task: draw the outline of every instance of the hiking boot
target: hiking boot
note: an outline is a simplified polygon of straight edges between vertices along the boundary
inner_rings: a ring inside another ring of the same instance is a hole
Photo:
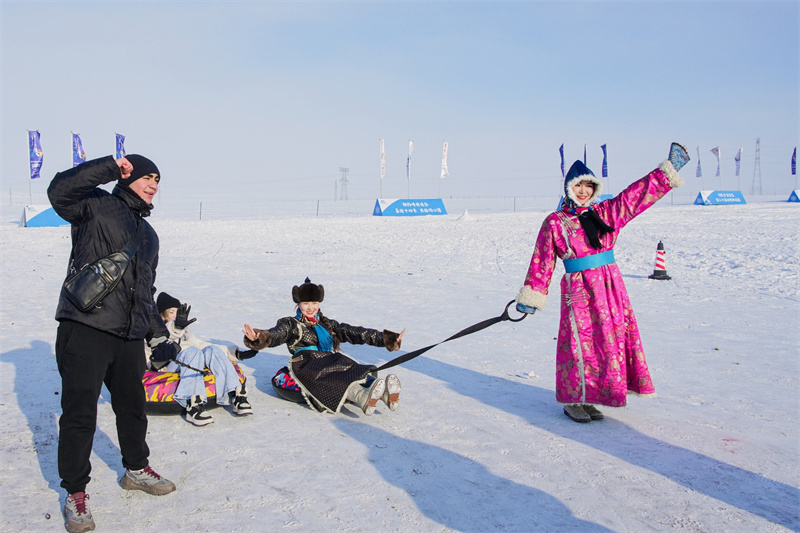
[[[233,395],[232,408],[233,413],[239,416],[253,415],[252,408],[247,399],[245,385],[241,384],[232,394]]]
[[[564,414],[574,421],[581,423],[587,423],[592,420],[591,416],[586,412],[580,404],[568,404],[563,406]]]
[[[376,408],[377,403],[382,399],[386,386],[384,379],[375,379],[369,388],[356,383],[352,384],[348,390],[347,395],[347,399],[358,406],[362,408],[364,414],[368,416],[372,415]]]
[[[67,496],[63,510],[63,514],[66,520],[65,527],[68,532],[73,533],[78,533],[95,530],[95,525],[91,513],[88,507],[87,501],[90,496],[84,492],[78,492]]]
[[[591,420],[603,420],[604,416],[602,412],[597,409],[594,405],[588,404],[582,404],[584,411],[590,416]]]
[[[213,417],[205,411],[205,406],[202,402],[202,398],[198,395],[190,399],[185,411],[185,420],[197,426],[206,426],[214,421]]]
[[[381,399],[387,405],[391,411],[397,410],[399,403],[399,397],[401,390],[401,386],[399,378],[395,375],[391,374],[385,378],[386,387]]]
[[[176,487],[174,483],[157,474],[149,465],[143,469],[135,471],[128,469],[121,479],[119,483],[121,487],[127,490],[141,490],[153,495],[163,495],[175,491]]]

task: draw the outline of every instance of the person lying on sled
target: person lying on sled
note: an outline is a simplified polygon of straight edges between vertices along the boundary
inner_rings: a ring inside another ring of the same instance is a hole
[[[302,285],[292,287],[292,297],[297,307],[294,315],[279,319],[272,329],[254,329],[248,323],[244,325],[244,345],[254,350],[286,344],[291,355],[287,369],[289,376],[299,387],[302,399],[319,412],[338,412],[346,401],[359,406],[365,415],[373,415],[379,401],[383,401],[391,411],[397,410],[401,387],[398,376],[391,374],[384,379],[377,378],[374,365],[360,364],[340,351],[340,343],[363,344],[385,348],[390,351],[399,350],[405,330],[398,334],[388,330],[380,331],[338,322],[323,315],[319,306],[324,298],[324,286],[312,283],[307,277]]]
[[[233,347],[222,347],[205,341],[188,331],[188,327],[196,318],[188,319],[191,307],[162,291],[156,301],[157,308],[170,333],[170,341],[178,343],[181,350],[174,360],[160,360],[156,354],[148,349],[148,361],[154,370],[180,373],[180,380],[172,398],[185,409],[185,420],[197,426],[203,426],[213,422],[213,418],[205,409],[207,398],[203,370],[208,368],[215,377],[217,404],[222,405],[232,405],[232,412],[239,416],[251,415],[253,411],[248,401],[245,384],[241,382],[232,362],[256,353],[246,354]]]

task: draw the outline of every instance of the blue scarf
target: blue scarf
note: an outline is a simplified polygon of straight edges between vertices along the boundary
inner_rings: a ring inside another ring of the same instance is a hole
[[[331,351],[333,348],[333,340],[331,335],[318,321],[318,314],[312,318],[307,317],[299,310],[294,318],[307,326],[314,327],[318,340],[318,351],[327,352]]]

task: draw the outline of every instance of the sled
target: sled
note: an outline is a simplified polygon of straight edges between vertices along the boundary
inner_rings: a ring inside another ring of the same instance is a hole
[[[283,399],[296,403],[304,403],[305,401],[300,388],[291,376],[288,367],[282,367],[275,375],[272,379],[272,385],[276,393]]]
[[[144,373],[143,381],[146,397],[146,412],[157,414],[171,414],[183,412],[183,407],[172,398],[177,389],[180,378],[179,372],[160,372],[148,370]],[[217,406],[216,397],[215,377],[209,372],[204,378],[207,398],[206,409]],[[240,381],[244,384],[246,378],[237,363],[233,363]]]

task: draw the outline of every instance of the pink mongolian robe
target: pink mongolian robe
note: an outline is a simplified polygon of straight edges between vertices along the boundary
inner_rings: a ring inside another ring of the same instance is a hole
[[[567,404],[597,404],[615,407],[626,405],[628,392],[646,395],[655,394],[634,314],[618,265],[613,263],[565,274],[561,281],[561,316],[557,342],[556,365],[556,401]],[[643,178],[633,183],[617,196],[595,205],[594,209],[601,219],[615,230],[600,237],[602,248],[597,250],[590,245],[577,217],[563,210],[552,213],[546,217],[540,229],[523,289],[526,303],[543,310],[557,258],[566,259],[579,258],[613,249],[619,232],[627,223],[651,206],[673,188],[682,185],[683,181],[668,160]]]

